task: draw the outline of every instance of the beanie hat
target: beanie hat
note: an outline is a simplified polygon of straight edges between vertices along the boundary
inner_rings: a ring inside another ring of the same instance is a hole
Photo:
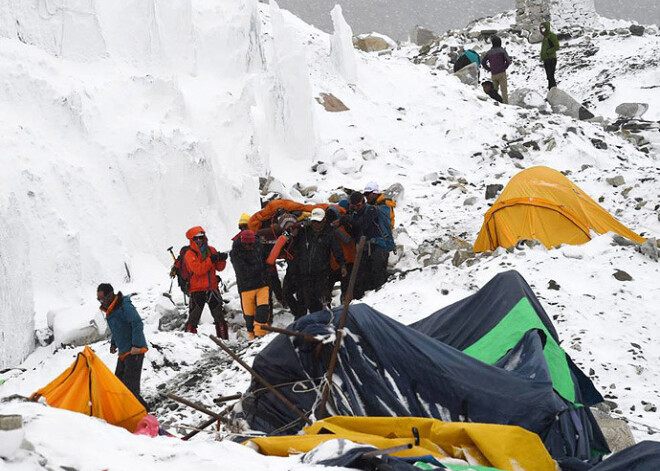
[[[248,229],[249,230],[245,230],[240,233],[241,242],[246,243],[254,243],[256,239],[256,236],[254,232]]]
[[[343,199],[339,201],[338,205],[348,212],[349,209],[349,200],[347,199]]]
[[[284,212],[278,217],[277,222],[281,229],[285,231],[288,230],[289,227],[297,222],[296,218],[292,215],[288,213]]]
[[[357,191],[356,191],[351,194],[350,199],[350,203],[351,205],[355,205],[363,201],[364,197],[362,193]]]
[[[238,225],[246,225],[248,224],[251,217],[250,215],[246,213],[242,213],[239,219]]]

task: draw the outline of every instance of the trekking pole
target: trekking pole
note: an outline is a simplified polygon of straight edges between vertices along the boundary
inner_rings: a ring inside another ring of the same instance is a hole
[[[312,424],[311,420],[296,406],[285,396],[269,383],[266,379],[261,376],[248,365],[235,353],[230,349],[219,339],[213,335],[209,335],[210,339],[231,357],[258,381],[266,387],[292,411],[302,419],[309,425]]]
[[[330,360],[324,383],[321,400],[319,407],[319,419],[325,418],[327,414],[326,405],[331,389],[330,387],[343,337],[343,333],[348,313],[349,306],[353,298],[354,287],[356,282],[358,270],[362,259],[363,250],[366,242],[366,237],[362,236],[358,244],[356,256],[349,283],[339,324],[335,331],[336,335],[333,351]]]

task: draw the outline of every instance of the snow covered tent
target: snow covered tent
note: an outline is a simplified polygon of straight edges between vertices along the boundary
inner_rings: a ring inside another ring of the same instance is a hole
[[[542,437],[551,454],[556,450],[557,458],[582,457],[583,448],[589,449],[603,437],[598,428],[582,418],[576,411],[580,406],[564,399],[554,390],[552,376],[544,355],[544,347],[549,336],[541,329],[531,329],[493,365],[481,361],[416,329],[405,326],[363,304],[350,305],[346,328],[348,332],[340,351],[329,409],[335,415],[378,417],[428,417],[450,422],[472,422],[520,426]],[[331,344],[316,345],[295,337],[279,335],[255,358],[253,368],[302,410],[312,414],[318,405],[319,389],[332,348]],[[301,421],[273,395],[258,384],[253,382],[243,402],[241,414],[253,429],[276,435],[295,432],[302,427]],[[339,320],[340,309],[331,312],[319,312],[303,317],[291,325],[290,329],[312,335],[334,335],[334,329]],[[579,444],[574,430],[579,427],[588,427],[581,431]]]
[[[524,278],[515,270],[499,273],[476,293],[445,308],[409,326],[488,364],[499,365],[503,356],[511,354],[525,337],[535,331],[545,338],[542,354],[556,392],[566,403],[570,414],[562,414],[542,437],[553,457],[575,457],[586,460],[595,455],[609,453],[607,443],[588,407],[604,400],[588,377],[577,367],[559,345],[560,341],[552,322]],[[566,441],[566,437],[572,435],[576,438]]]
[[[134,432],[138,423],[147,413],[145,409],[131,392],[95,354],[91,347],[87,346],[78,354],[73,364],[49,384],[37,391],[31,396],[31,400],[37,401],[43,398],[47,405],[68,410],[103,419],[110,424],[125,428],[130,432]]]
[[[497,200],[484,216],[484,222],[474,246],[475,253],[494,250],[498,247],[513,247],[520,240],[537,239],[549,249],[563,244],[579,245],[591,240],[591,231],[601,234],[611,231],[638,243],[642,243],[646,240],[619,222],[578,187],[558,171],[542,166],[536,166],[522,171],[513,177]]]
[[[325,442],[340,439],[349,440],[354,443],[371,445],[379,450],[414,443],[412,448],[393,453],[392,456],[408,459],[433,457],[435,463],[450,458],[454,464],[469,457],[472,465],[487,466],[503,470],[524,469],[540,471],[555,471],[555,464],[538,436],[519,427],[488,424],[460,423],[449,423],[427,418],[400,417],[352,417],[334,416],[314,423],[304,429],[304,434],[297,435],[251,438],[247,443],[255,445],[260,453],[273,456],[287,456],[310,451]],[[328,466],[345,466],[345,464],[327,462],[321,463]],[[406,469],[418,469],[409,465]]]

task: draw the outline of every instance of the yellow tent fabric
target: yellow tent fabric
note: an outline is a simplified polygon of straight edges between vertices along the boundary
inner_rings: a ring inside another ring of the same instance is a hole
[[[526,471],[556,471],[555,463],[548,453],[539,437],[533,433],[516,426],[469,423],[446,423],[436,419],[407,417],[354,417],[335,416],[316,422],[312,425],[304,428],[305,435],[257,438],[248,441],[258,446],[260,453],[275,456],[288,456],[292,454],[304,453],[329,440],[341,438],[361,444],[369,444],[381,449],[407,444],[414,444],[416,440],[411,429],[418,428],[420,444],[408,450],[391,454],[398,457],[417,457],[431,454],[438,459],[449,458],[463,459],[473,465],[490,466],[503,470],[518,471],[522,468]]]
[[[513,177],[495,203],[485,215],[483,225],[474,246],[475,253],[494,249],[500,246],[505,248],[515,246],[520,239],[537,239],[548,248],[566,244],[576,245],[586,243],[591,239],[590,230],[600,234],[611,231],[635,242],[642,243],[646,240],[620,223],[578,187],[558,171],[540,165],[524,170]]]
[[[87,346],[79,353],[73,364],[53,381],[33,394],[30,398],[35,401],[43,397],[48,405],[100,418],[113,425],[125,428],[133,433],[139,420],[147,414],[145,409],[131,392],[95,354],[91,347]]]

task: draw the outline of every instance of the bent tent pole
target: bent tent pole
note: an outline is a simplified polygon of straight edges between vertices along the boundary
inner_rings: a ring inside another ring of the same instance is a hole
[[[321,400],[319,407],[319,419],[325,418],[327,414],[326,405],[330,392],[330,387],[343,337],[343,333],[348,313],[349,306],[353,298],[355,284],[359,267],[362,260],[363,249],[366,242],[366,237],[362,236],[358,244],[356,256],[349,283],[339,324],[336,330],[336,336],[333,351],[330,360],[323,388]]]
[[[213,422],[218,421],[222,422],[228,425],[232,425],[231,421],[225,417],[219,414],[214,412],[207,408],[201,405],[188,400],[171,393],[164,394],[165,396],[170,399],[188,406],[198,411],[213,417]]]
[[[406,444],[397,446],[383,449],[378,449],[366,452],[361,455],[361,459],[367,459],[374,458],[378,456],[386,455],[403,451],[408,450],[413,448],[413,444]]]
[[[182,437],[182,440],[186,441],[193,437],[203,430],[219,421],[215,418],[211,418],[198,426]],[[214,399],[214,403],[218,404],[229,401],[242,398],[242,393],[238,393],[230,396],[224,396]],[[228,406],[220,412],[220,415],[224,416],[233,406]]]
[[[312,424],[311,420],[296,406],[290,401],[280,392],[242,360],[239,356],[230,349],[219,339],[213,335],[209,335],[210,339],[231,357],[258,381],[266,387],[291,410],[297,415],[305,421],[308,425]]]

